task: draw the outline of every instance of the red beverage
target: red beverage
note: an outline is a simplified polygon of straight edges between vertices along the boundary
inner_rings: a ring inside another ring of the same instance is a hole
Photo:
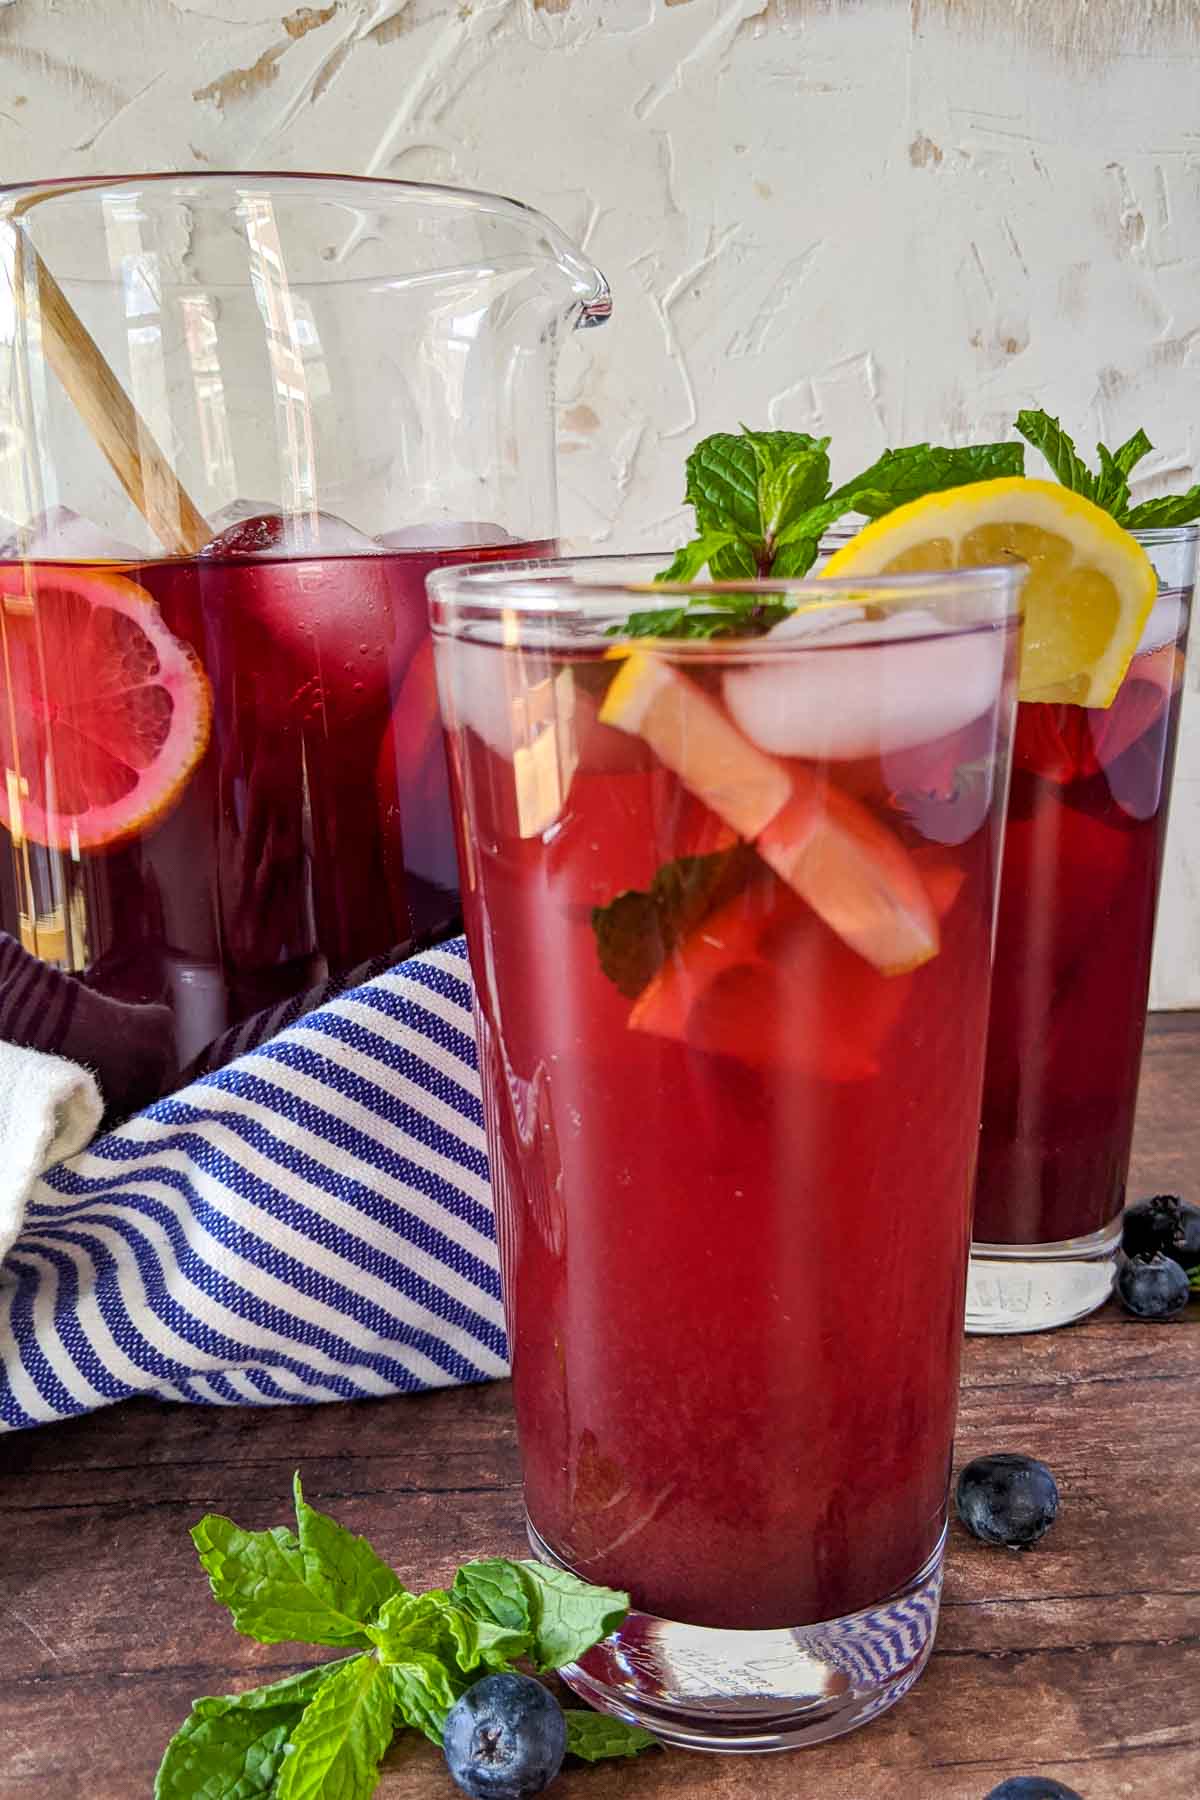
[[[430,941],[457,926],[457,883],[423,583],[432,567],[552,550],[548,543],[320,556],[245,555],[239,525],[198,557],[120,565],[29,561],[0,564],[0,770],[0,929],[25,950],[0,957],[0,1035],[96,1063],[112,1110],[126,1110],[154,1096],[229,1026],[407,943]],[[52,970],[77,978],[76,994]]]
[[[1037,1246],[1085,1238],[1112,1226],[1123,1208],[1149,987],[1152,945],[1182,686],[1188,592],[1163,592],[1154,616],[1167,621],[1169,636],[1137,653],[1113,704],[1106,711],[1047,704],[1019,705],[1002,878],[974,1238],[981,1244]]]
[[[528,1516],[543,1547],[586,1579],[630,1590],[636,1609],[691,1625],[763,1630],[837,1619],[901,1591],[938,1551],[943,1530],[957,1388],[1003,781],[1002,697],[1013,637],[992,627],[985,635],[794,652],[665,647],[625,658],[455,639],[438,650],[463,838],[464,909],[479,999],[481,1052]],[[922,666],[964,641],[990,672],[959,718],[922,729]],[[843,738],[847,707],[863,738],[817,755],[780,754],[778,723],[824,717]],[[906,736],[891,712],[908,655]]]

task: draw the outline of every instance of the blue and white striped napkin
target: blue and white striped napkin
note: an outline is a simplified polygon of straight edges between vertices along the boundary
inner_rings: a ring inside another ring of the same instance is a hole
[[[190,1402],[267,1405],[372,1397],[503,1376],[507,1359],[465,946],[462,939],[412,958],[321,1005],[248,1053],[156,1104],[48,1171],[33,1188],[23,1228],[0,1270],[0,1429],[17,1429],[87,1411],[137,1394]]]

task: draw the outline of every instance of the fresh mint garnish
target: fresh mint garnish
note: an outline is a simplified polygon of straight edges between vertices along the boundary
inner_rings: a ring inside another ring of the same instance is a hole
[[[656,1741],[647,1731],[604,1714],[567,1708],[564,1713],[567,1730],[567,1753],[589,1762],[621,1756],[628,1757],[636,1756],[641,1750],[653,1747]]]
[[[298,1473],[294,1485],[297,1534],[281,1526],[265,1531],[245,1531],[221,1515],[207,1515],[190,1533],[217,1600],[231,1609],[235,1629],[264,1643],[300,1641],[337,1647],[371,1648],[364,1625],[392,1595],[403,1591],[393,1571],[382,1562],[368,1544],[304,1502]]]
[[[628,1595],[614,1590],[589,1585],[565,1570],[530,1561],[516,1564],[530,1597],[533,1640],[531,1655],[535,1668],[542,1673],[578,1660],[586,1651],[618,1628],[629,1609]]]
[[[472,1616],[442,1589],[417,1595],[401,1592],[383,1605],[376,1623],[367,1628],[381,1664],[389,1670],[394,1686],[394,1701],[405,1723],[423,1732],[440,1746],[447,1713],[471,1682],[488,1673],[506,1670],[529,1652],[533,1638],[528,1630],[510,1629]]]
[[[338,1660],[236,1696],[199,1698],[193,1704],[188,1718],[171,1741],[158,1772],[155,1788],[156,1800],[196,1800],[197,1795],[237,1796],[239,1800],[254,1800],[272,1793],[288,1741],[318,1689],[344,1665]]]
[[[516,1563],[496,1560],[464,1564],[455,1576],[450,1598],[480,1622],[525,1636],[524,1650],[540,1673],[574,1661],[619,1626],[628,1608],[628,1597],[617,1591],[584,1583],[570,1572],[529,1560]]]
[[[695,513],[696,533],[656,579],[664,583],[691,583],[706,569],[714,582],[802,578],[815,563],[823,535],[843,517],[854,512],[872,519],[925,494],[996,477],[1022,474],[1024,451],[1020,444],[989,444],[952,448],[922,444],[885,452],[871,467],[831,491],[828,439],[781,431],[756,432],[743,426],[741,434],[717,433],[700,441],[687,459],[685,499]],[[632,637],[716,637],[753,634],[768,630],[791,610],[783,599],[763,604],[760,595],[735,592],[697,596],[695,603],[634,613],[619,632]]]
[[[1184,525],[1200,517],[1200,482],[1181,494],[1161,496],[1132,506],[1129,478],[1136,465],[1154,448],[1145,431],[1140,429],[1114,451],[1103,444],[1097,444],[1098,471],[1093,471],[1079,454],[1074,443],[1058,420],[1038,408],[1019,412],[1015,429],[1043,455],[1060,483],[1107,511],[1124,528],[1131,531]]]
[[[877,462],[830,495],[830,501],[843,503],[844,510],[860,513],[873,519],[925,495],[983,481],[1022,475],[1024,468],[1024,453],[1021,444],[1006,442],[943,448],[925,443],[883,452]]]
[[[207,1515],[191,1532],[216,1598],[230,1609],[236,1629],[267,1644],[295,1640],[359,1651],[241,1695],[199,1698],[164,1753],[155,1785],[156,1800],[368,1800],[396,1728],[415,1727],[440,1748],[447,1712],[475,1681],[525,1660],[541,1673],[574,1661],[620,1625],[628,1611],[628,1596],[539,1563],[494,1559],[463,1564],[450,1589],[410,1594],[369,1544],[304,1502],[298,1474],[293,1487],[297,1530],[247,1531],[219,1515]],[[588,1760],[631,1755],[655,1741],[648,1734],[584,1711],[568,1712],[569,1749]]]
[[[373,1656],[364,1655],[350,1659],[321,1685],[303,1713],[286,1745],[274,1800],[339,1800],[372,1795],[378,1782],[379,1765],[393,1738],[394,1695],[387,1672]]]
[[[648,890],[625,890],[605,906],[592,908],[592,922],[600,964],[604,973],[626,997],[635,998],[660,969],[673,948],[711,912],[742,889],[757,861],[750,847],[740,843],[727,850],[675,860],[659,868]]]

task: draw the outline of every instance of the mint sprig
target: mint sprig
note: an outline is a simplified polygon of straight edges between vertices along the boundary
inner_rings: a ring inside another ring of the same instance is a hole
[[[245,1531],[221,1515],[208,1515],[190,1532],[216,1599],[231,1610],[236,1630],[265,1643],[299,1641],[336,1647],[372,1647],[364,1625],[392,1595],[404,1591],[392,1570],[382,1563],[368,1544],[304,1502],[298,1473],[293,1484],[297,1533],[280,1526],[266,1531]]]
[[[628,1612],[628,1595],[584,1583],[566,1571],[536,1563],[494,1559],[463,1564],[450,1588],[410,1594],[368,1543],[305,1502],[298,1473],[293,1486],[297,1530],[247,1531],[220,1515],[206,1515],[191,1533],[216,1598],[230,1609],[236,1629],[266,1644],[293,1640],[357,1651],[241,1695],[200,1697],[166,1749],[154,1786],[157,1800],[368,1800],[375,1790],[381,1761],[397,1728],[414,1727],[440,1747],[448,1711],[475,1680],[525,1660],[541,1673],[574,1661],[620,1625]],[[568,1751],[589,1760],[634,1754],[653,1743],[648,1733],[577,1709],[568,1713]]]
[[[237,1800],[254,1800],[272,1793],[291,1736],[320,1687],[343,1667],[343,1662],[335,1661],[236,1696],[200,1698],[193,1703],[189,1717],[170,1742],[159,1769],[155,1787],[156,1800],[196,1800],[197,1796],[237,1796]]]
[[[342,1800],[354,1795],[371,1796],[378,1781],[379,1765],[393,1737],[393,1693],[386,1671],[374,1657],[365,1654],[348,1660],[319,1689],[304,1711],[284,1749],[282,1767],[275,1790],[276,1800]]]
[[[649,1732],[606,1715],[578,1709],[566,1709],[567,1753],[589,1762],[611,1758],[635,1756],[640,1750],[653,1747],[655,1741]]]
[[[1027,409],[1017,414],[1016,429],[1035,448],[1042,453],[1059,482],[1108,512],[1124,528],[1131,531],[1184,525],[1200,517],[1200,482],[1182,493],[1157,497],[1135,505],[1131,504],[1130,475],[1154,446],[1141,428],[1114,451],[1102,443],[1097,445],[1098,470],[1090,469],[1059,420],[1038,409]]]
[[[757,432],[743,426],[740,434],[716,433],[698,442],[687,460],[685,501],[694,509],[696,532],[656,579],[662,583],[691,583],[706,569],[714,582],[801,578],[813,567],[823,535],[843,517],[854,512],[872,519],[925,494],[1023,471],[1021,444],[989,444],[952,448],[923,444],[887,451],[867,469],[836,488],[832,488],[827,439],[794,432]],[[699,596],[696,601],[633,614],[621,629],[624,635],[704,637],[756,634],[768,630],[791,610],[784,599],[764,604],[760,595],[734,592]]]
[[[673,949],[710,913],[741,890],[758,863],[750,846],[740,843],[731,848],[706,855],[680,858],[659,867],[648,890],[625,890],[606,905],[593,908],[591,918],[601,969],[624,996],[634,999],[664,964]]]

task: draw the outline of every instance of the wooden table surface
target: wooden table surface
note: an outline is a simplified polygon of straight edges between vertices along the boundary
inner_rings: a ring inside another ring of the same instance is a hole
[[[633,1763],[570,1767],[551,1791],[565,1800],[751,1796],[764,1800],[979,1800],[1007,1774],[1053,1774],[1089,1800],[1195,1800],[1200,1793],[1200,1302],[1169,1327],[1138,1324],[1111,1307],[1080,1327],[1042,1336],[968,1341],[957,1460],[999,1448],[1037,1453],[1055,1469],[1064,1508],[1048,1539],[1024,1555],[982,1548],[953,1525],[940,1634],[927,1674],[900,1706],[850,1737],[793,1755],[753,1758],[654,1752]],[[246,1411],[136,1403],[0,1440],[0,1796],[57,1800],[129,1800],[148,1795],[162,1747],[195,1696],[250,1686],[304,1666],[304,1651],[241,1639],[209,1596],[186,1531],[205,1510],[225,1511],[251,1527],[287,1521],[293,1468],[302,1467],[307,1498],[371,1540],[411,1587],[436,1585],[470,1554],[523,1554],[518,1466],[506,1384],[380,1402]],[[1200,1191],[1200,1014],[1155,1020],[1146,1060],[1131,1192]],[[458,1793],[431,1746],[407,1733],[386,1762],[381,1800],[453,1800]]]

